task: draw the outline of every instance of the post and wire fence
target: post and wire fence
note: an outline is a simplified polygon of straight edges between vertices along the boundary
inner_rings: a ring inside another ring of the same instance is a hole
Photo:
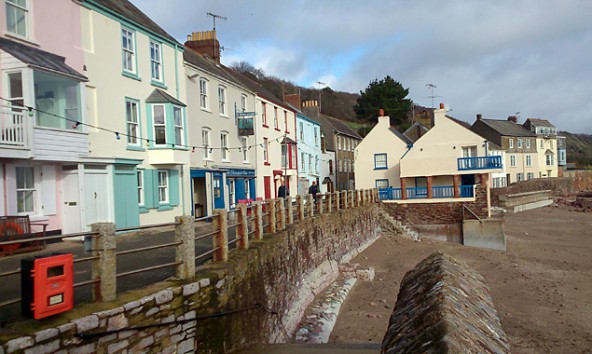
[[[74,256],[74,266],[77,273],[86,273],[85,278],[74,283],[74,288],[90,287],[90,295],[77,302],[96,301],[111,301],[116,299],[119,288],[123,281],[135,275],[150,273],[168,269],[167,278],[173,277],[180,280],[192,280],[195,276],[197,267],[207,261],[227,262],[230,248],[241,250],[249,249],[251,242],[263,241],[264,235],[271,235],[287,228],[294,223],[326,213],[372,204],[379,201],[378,191],[372,189],[321,194],[290,197],[278,199],[270,199],[248,203],[238,203],[233,210],[215,209],[212,215],[196,218],[189,216],[176,216],[174,222],[117,229],[114,223],[102,223],[92,224],[89,232],[26,239],[28,241],[59,242],[66,238],[84,239],[85,252],[78,252]],[[156,243],[140,247],[122,247],[127,233],[145,231],[173,234],[167,239],[159,237]],[[0,283],[19,282],[22,273],[19,268],[0,272]],[[0,297],[0,309],[18,305],[21,301],[20,297],[4,299]],[[138,255],[144,260],[139,268],[127,259],[132,255]],[[16,244],[22,240],[0,242],[0,245]],[[154,256],[169,250],[164,259]],[[158,260],[154,265],[150,260]]]

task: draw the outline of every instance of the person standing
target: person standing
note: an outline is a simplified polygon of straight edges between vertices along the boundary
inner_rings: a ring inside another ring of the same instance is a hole
[[[308,193],[313,195],[313,199],[316,203],[316,197],[318,192],[318,188],[316,184],[316,181],[313,181],[311,186],[309,188]]]
[[[285,198],[289,195],[289,191],[288,189],[285,185],[284,181],[282,181],[280,186],[278,189],[278,198]]]

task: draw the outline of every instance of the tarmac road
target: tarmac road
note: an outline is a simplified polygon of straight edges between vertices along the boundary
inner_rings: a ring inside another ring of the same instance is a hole
[[[165,248],[117,256],[117,274],[160,264],[175,262],[174,246]],[[75,260],[90,256],[90,252],[85,254],[82,242],[61,242],[47,245],[46,249],[36,252],[31,252],[0,258],[0,273],[16,270],[20,268],[22,259],[59,252],[64,253],[72,253]],[[162,228],[158,231],[144,231],[118,235],[117,250],[121,251],[174,242],[174,232],[172,227]],[[175,266],[168,267],[117,278],[117,292],[120,293],[128,290],[135,289],[175,276]],[[17,298],[21,296],[21,283],[20,274],[0,278],[0,302]],[[21,303],[0,308],[0,327],[13,322],[21,320]],[[91,262],[74,263],[74,283],[91,280]],[[92,300],[91,284],[74,289],[74,299],[75,305]],[[212,249],[212,236],[196,241],[196,256]],[[212,223],[202,222],[196,225],[196,236],[213,230]],[[197,266],[211,259],[211,255],[197,260]],[[229,233],[229,239],[233,241],[235,234],[235,228],[230,228]]]

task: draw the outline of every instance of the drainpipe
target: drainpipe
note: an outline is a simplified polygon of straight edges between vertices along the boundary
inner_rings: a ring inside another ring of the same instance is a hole
[[[178,48],[179,48],[177,44],[175,44],[175,72],[176,92],[176,97],[179,101],[180,99],[180,89],[179,84],[178,65]]]

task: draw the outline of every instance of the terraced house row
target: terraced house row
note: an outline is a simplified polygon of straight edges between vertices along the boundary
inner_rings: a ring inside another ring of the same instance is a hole
[[[127,0],[0,0],[0,18],[5,19],[0,35],[0,215],[29,215],[31,220],[47,223],[49,231],[67,233],[86,231],[95,222],[112,221],[120,228],[171,221],[177,215],[209,216],[215,208],[231,209],[239,202],[276,197],[279,185],[284,181],[292,195],[305,194],[312,181],[317,181],[323,192],[353,188],[353,156],[345,163],[344,149],[335,149],[347,138],[352,156],[354,141],[362,140],[356,133],[328,122],[322,124],[310,115],[322,116],[315,105],[306,106],[313,114],[306,114],[298,96],[285,103],[249,79],[220,64],[220,46],[214,31],[192,33],[183,45]],[[338,171],[343,174],[345,164],[352,174],[337,185]]]

